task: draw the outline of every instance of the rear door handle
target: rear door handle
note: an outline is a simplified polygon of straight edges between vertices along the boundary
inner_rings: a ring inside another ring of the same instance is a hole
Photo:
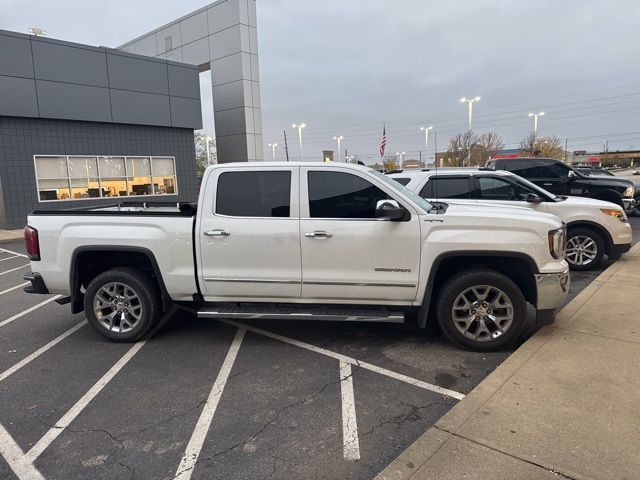
[[[231,232],[221,229],[215,229],[213,230],[205,231],[204,234],[206,236],[229,236]]]
[[[329,232],[323,231],[315,231],[311,232],[307,232],[305,233],[305,237],[312,238],[319,238],[321,239],[328,238],[332,237],[333,234]]]
[[[544,186],[551,186],[554,184],[550,183],[543,183]]]

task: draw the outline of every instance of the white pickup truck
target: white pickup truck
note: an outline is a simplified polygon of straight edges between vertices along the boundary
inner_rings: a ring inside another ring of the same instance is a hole
[[[91,325],[101,334],[115,341],[133,341],[143,336],[156,324],[170,304],[187,305],[204,318],[269,318],[401,322],[412,320],[422,327],[435,320],[451,341],[466,348],[484,350],[499,349],[517,340],[525,325],[526,301],[535,307],[538,325],[551,323],[559,306],[567,294],[569,283],[568,263],[563,259],[566,230],[561,221],[550,214],[505,208],[453,205],[438,209],[397,182],[369,168],[349,164],[271,163],[216,164],[205,171],[198,204],[164,207],[121,205],[80,210],[41,210],[30,215],[24,234],[33,272],[24,277],[32,282],[26,292],[63,294],[74,313],[84,310]]]

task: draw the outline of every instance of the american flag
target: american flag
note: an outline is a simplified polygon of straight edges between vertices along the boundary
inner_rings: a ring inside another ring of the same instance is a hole
[[[383,130],[382,139],[380,144],[379,153],[380,151],[380,156],[383,157],[384,155],[385,150],[387,142],[386,133],[386,126],[383,126]]]

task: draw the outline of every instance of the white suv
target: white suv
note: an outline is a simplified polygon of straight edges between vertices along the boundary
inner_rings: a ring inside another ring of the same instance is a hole
[[[506,206],[522,207],[553,214],[562,220],[567,226],[568,231],[566,253],[566,258],[572,270],[585,270],[598,268],[605,254],[613,261],[630,249],[632,238],[632,231],[624,212],[618,205],[585,197],[557,196],[510,172],[481,168],[446,168],[434,169],[395,171],[388,176],[430,201],[442,201],[448,203],[492,204]]]

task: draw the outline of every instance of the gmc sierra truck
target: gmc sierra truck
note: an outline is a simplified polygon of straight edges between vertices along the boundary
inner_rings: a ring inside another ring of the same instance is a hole
[[[111,340],[130,342],[143,337],[172,305],[189,307],[205,318],[371,321],[394,322],[415,321],[421,328],[435,321],[451,341],[468,349],[491,350],[507,347],[520,337],[525,324],[526,302],[534,306],[538,325],[551,323],[569,288],[568,263],[563,259],[566,230],[561,221],[551,214],[493,206],[433,205],[395,181],[371,169],[351,164],[275,163],[216,164],[205,171],[197,204],[161,206],[123,204],[76,210],[37,210],[30,215],[24,235],[33,273],[25,276],[31,283],[26,292],[63,294],[62,303],[70,303],[72,312],[84,311],[89,323],[100,333]]]

